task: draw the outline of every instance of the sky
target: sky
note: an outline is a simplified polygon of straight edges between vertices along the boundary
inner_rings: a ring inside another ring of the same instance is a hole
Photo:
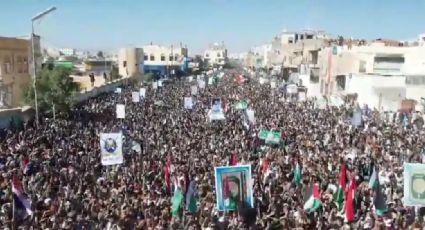
[[[224,42],[230,53],[243,52],[254,46],[260,45],[271,41],[273,37],[285,29],[289,31],[299,31],[305,29],[321,29],[332,35],[342,35],[348,37],[371,39],[380,38],[403,39],[412,39],[425,32],[425,0],[0,0],[0,36],[16,36],[29,35],[31,30],[31,17],[51,6],[56,6],[57,10],[35,23],[35,33],[41,35],[43,45],[59,48],[73,48],[87,50],[113,50],[121,47],[140,46],[151,43],[165,45],[182,43],[187,45],[191,54],[201,53],[212,42]]]

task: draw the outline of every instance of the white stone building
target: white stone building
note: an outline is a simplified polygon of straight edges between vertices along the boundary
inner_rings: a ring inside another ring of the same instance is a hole
[[[227,61],[228,57],[227,56],[227,50],[224,44],[225,43],[219,43],[215,42],[217,43],[210,44],[208,48],[204,52],[204,56],[203,54],[204,61],[208,63],[208,66],[212,67],[216,67],[225,65]]]

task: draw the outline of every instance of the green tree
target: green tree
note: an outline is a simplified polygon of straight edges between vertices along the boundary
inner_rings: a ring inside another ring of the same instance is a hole
[[[70,70],[62,67],[56,67],[51,70],[46,68],[41,70],[37,75],[37,81],[36,85],[37,89],[38,106],[40,111],[47,111],[51,110],[54,105],[56,110],[65,111],[69,109],[73,104],[75,95],[80,92],[80,88],[78,83],[74,82],[70,75]],[[34,90],[33,84],[29,84],[24,92],[24,98],[26,103],[33,106],[35,101]]]
[[[97,57],[100,58],[104,58],[104,55],[102,51],[98,51],[97,53]]]

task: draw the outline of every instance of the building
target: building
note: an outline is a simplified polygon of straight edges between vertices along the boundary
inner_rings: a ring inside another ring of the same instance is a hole
[[[123,48],[118,51],[118,67],[119,75],[126,77],[133,76],[140,74],[144,72],[144,50],[141,48]]]
[[[419,102],[421,97],[425,97],[425,47],[417,46],[405,47],[396,42],[375,41],[369,44],[365,44],[358,46],[331,46],[323,49],[319,55],[319,63],[320,71],[319,76],[320,88],[320,92],[325,95],[357,95],[357,99],[360,104],[365,104],[383,110],[396,110],[402,99],[413,99]]]
[[[204,62],[206,62],[209,67],[216,67],[225,65],[228,59],[227,54],[227,50],[224,44],[224,42],[220,43],[215,42],[217,43],[210,44],[208,48],[204,52],[203,59],[204,57]]]
[[[299,32],[290,32],[284,31],[273,39],[269,53],[268,59],[270,64],[274,65],[293,66],[297,66],[301,64],[308,64],[313,67],[317,65],[318,59],[318,53],[322,48],[327,46],[328,42],[328,37],[324,31],[312,30],[307,30]]]
[[[31,81],[31,74],[33,69],[32,60],[32,47],[31,39],[26,38],[6,37],[0,37],[0,108],[17,107],[23,104],[23,92]],[[39,36],[34,36],[34,46],[37,70],[41,70],[41,61],[40,40]]]
[[[150,45],[143,46],[144,58],[144,72],[152,72],[156,73],[160,75],[166,75],[173,74],[177,70],[182,70],[184,71],[188,61],[188,51],[187,47],[183,47],[181,43],[179,46],[172,45],[168,46],[163,46],[150,44]]]
[[[271,44],[266,44],[252,48],[247,54],[247,56],[245,59],[245,65],[248,67],[262,68],[266,68],[271,66],[270,59],[270,55],[269,55],[272,49],[272,44],[270,43]]]
[[[60,54],[64,56],[75,56],[76,54],[76,50],[71,48],[62,48],[60,49],[59,50],[59,54]]]

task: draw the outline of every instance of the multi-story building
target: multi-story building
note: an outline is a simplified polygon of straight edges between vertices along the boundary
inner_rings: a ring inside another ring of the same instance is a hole
[[[272,44],[266,44],[252,48],[247,54],[247,58],[245,60],[245,65],[249,67],[262,68],[270,67],[271,64],[269,59],[270,55],[269,55],[272,49]]]
[[[172,45],[168,46],[163,46],[150,44],[150,45],[143,46],[143,59],[144,61],[143,66],[144,72],[153,72],[157,73],[161,75],[167,75],[172,74],[175,70],[180,69],[184,70],[185,66],[187,66],[188,58],[188,51],[187,47],[183,47],[181,43],[179,46]]]
[[[389,110],[396,110],[401,101],[407,98],[419,101],[421,97],[425,97],[425,47],[417,46],[404,47],[397,43],[391,43],[380,41],[376,41],[369,44],[365,44],[358,46],[331,46],[323,49],[319,55],[319,64],[320,70],[319,77],[321,93],[327,95],[357,95],[357,99],[360,104],[367,104],[378,109]],[[422,85],[419,90],[417,89],[418,85]],[[417,82],[416,87],[414,82]]]
[[[268,59],[269,59],[271,64],[277,65],[292,66],[297,66],[301,64],[317,65],[318,59],[318,54],[321,49],[327,45],[328,36],[322,31],[307,30],[300,32],[290,32],[284,31],[279,35],[275,37],[271,44],[271,46]]]
[[[207,63],[209,67],[217,67],[222,66],[226,64],[228,58],[227,55],[227,50],[224,44],[224,42],[220,43],[215,42],[217,43],[210,44],[208,48],[204,52],[204,53],[203,57],[205,62]]]
[[[31,76],[33,68],[32,61],[32,46],[31,39],[26,38],[6,37],[0,37],[0,108],[15,107],[19,106],[23,104],[23,92],[31,80]],[[40,48],[40,40],[39,36],[34,36],[34,49],[35,53],[37,70],[41,70],[41,61],[42,63]]]
[[[143,73],[144,69],[144,52],[142,48],[123,48],[119,50],[118,55],[118,66],[119,74],[124,77],[135,76],[135,75]]]
[[[76,50],[71,48],[62,48],[60,49],[59,50],[59,54],[63,55],[64,56],[74,56],[76,54]]]

